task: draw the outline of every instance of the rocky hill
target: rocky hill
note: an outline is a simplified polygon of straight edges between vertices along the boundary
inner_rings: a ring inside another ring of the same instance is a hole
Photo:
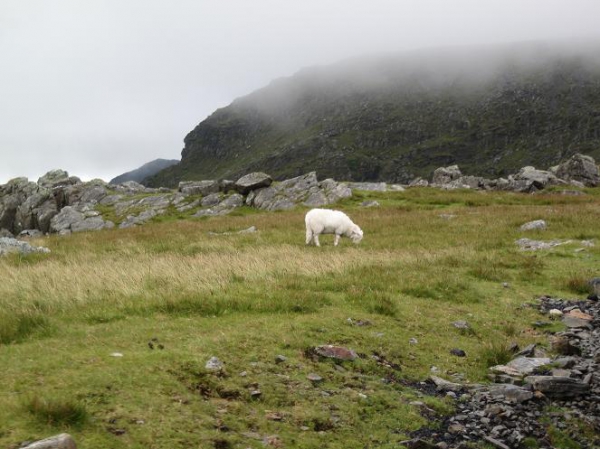
[[[109,182],[112,184],[119,184],[128,181],[142,182],[146,178],[154,175],[162,170],[178,163],[180,161],[176,160],[156,159],[150,162],[149,162],[134,170],[122,174],[114,178]]]
[[[244,205],[266,211],[290,210],[298,205],[313,207],[330,205],[353,195],[353,190],[404,191],[404,186],[397,184],[353,182],[339,183],[330,178],[319,181],[314,171],[276,183],[272,177],[262,172],[254,172],[243,176],[236,181],[220,180],[181,181],[176,190],[165,188],[150,188],[131,180],[117,185],[97,179],[85,183],[63,170],[54,170],[47,173],[35,183],[24,177],[15,178],[0,187],[0,238],[37,236],[50,233],[67,234],[75,232],[109,229],[114,227],[125,228],[141,225],[161,215],[173,215],[179,217],[203,217],[225,215]],[[415,179],[408,187],[430,186],[446,190],[463,189],[496,190],[526,193],[534,193],[552,186],[561,186],[567,189],[600,186],[600,173],[595,160],[587,155],[576,154],[547,171],[528,166],[505,178],[492,179],[463,174],[458,166],[440,167],[434,171],[431,181],[420,178]],[[579,190],[562,190],[568,194],[585,194]],[[9,242],[11,250],[22,250],[18,244]],[[368,202],[362,206],[369,207],[376,205]]]
[[[458,164],[465,174],[476,174],[491,177],[503,176],[525,165],[548,167],[577,152],[600,158],[600,44],[528,43],[492,47],[456,48],[374,56],[346,61],[329,66],[306,69],[288,78],[281,79],[216,111],[186,136],[181,162],[144,181],[149,186],[175,186],[180,180],[232,178],[257,170],[268,172],[276,179],[283,179],[315,170],[319,176],[352,181],[379,181],[407,183],[417,176],[428,177],[439,166]]]

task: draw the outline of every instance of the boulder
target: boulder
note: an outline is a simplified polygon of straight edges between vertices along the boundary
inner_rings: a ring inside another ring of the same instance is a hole
[[[598,167],[595,161],[592,157],[584,155],[578,153],[574,155],[569,159],[559,164],[556,173],[557,177],[569,181],[575,181],[583,183],[586,187],[594,187],[600,185],[600,177]]]
[[[543,220],[536,220],[523,224],[520,228],[521,231],[536,230],[544,230],[548,227],[547,226],[546,222]]]
[[[530,182],[536,189],[541,190],[548,186],[553,185],[559,184],[559,180],[552,172],[548,171],[538,170],[531,166],[522,167],[516,175],[514,175],[514,179],[518,181],[526,181]]]
[[[433,184],[441,185],[446,184],[459,178],[463,176],[457,164],[446,167],[440,167],[435,170],[433,174],[432,181]]]
[[[21,449],[77,449],[77,445],[73,439],[69,434],[64,433],[56,436],[50,437],[46,439],[34,442],[25,446],[22,446]]]
[[[35,247],[26,242],[21,241],[14,238],[6,237],[0,237],[0,256],[3,255],[17,252],[25,255],[33,253],[49,253],[50,250],[44,247]]]
[[[312,207],[318,207],[333,203],[343,198],[350,197],[352,194],[351,189],[345,184],[339,184],[331,179],[327,179],[319,183],[315,171],[310,173],[286,180],[261,189],[252,191],[246,199],[246,204],[265,210],[273,211],[278,210],[286,210],[294,208],[299,203]]]
[[[251,191],[270,186],[273,180],[270,176],[264,173],[260,172],[255,172],[246,175],[242,177],[235,182],[234,187],[239,193],[243,195],[247,195]]]
[[[569,377],[547,376],[529,376],[525,378],[525,382],[531,385],[533,389],[539,391],[548,397],[556,399],[571,399],[588,393],[590,389],[590,385],[579,380]]]
[[[180,182],[178,187],[178,191],[185,195],[199,195],[206,196],[215,193],[219,193],[219,182],[212,180],[204,180],[200,181],[184,181]]]
[[[107,196],[107,189],[102,185],[91,185],[87,184],[82,193],[80,197],[80,201],[86,203],[91,203],[96,204],[98,203]]]
[[[77,210],[71,206],[65,206],[62,210],[51,219],[50,224],[50,231],[61,234],[66,234],[71,232],[71,228],[73,224],[80,222],[85,220],[85,215]]]
[[[202,206],[205,207],[216,206],[221,200],[221,194],[219,193],[212,193],[202,198],[201,203]]]
[[[426,180],[420,177],[418,177],[414,179],[409,183],[409,187],[427,187],[429,184],[430,183]]]
[[[327,204],[332,204],[346,198],[352,197],[352,190],[348,184],[343,183],[339,183],[330,178],[321,181],[318,185],[323,192],[327,200]]]
[[[322,345],[314,348],[314,352],[321,357],[330,358],[337,360],[344,361],[352,361],[359,357],[353,350],[343,347],[331,345]]]
[[[72,223],[71,228],[71,232],[94,231],[105,229],[109,229],[114,227],[114,223],[110,221],[105,221],[99,216],[85,218],[84,220]]]
[[[352,190],[376,191],[383,192],[387,191],[387,184],[384,182],[351,182],[346,185]]]
[[[67,171],[60,169],[56,169],[48,172],[44,175],[38,179],[37,183],[39,187],[52,188],[61,185],[69,185],[74,184],[75,179],[71,179]]]

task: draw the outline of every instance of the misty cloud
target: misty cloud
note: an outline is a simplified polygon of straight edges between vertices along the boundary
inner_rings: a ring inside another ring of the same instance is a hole
[[[174,2],[147,0],[84,2],[73,0],[3,0],[0,4],[0,154],[0,184],[20,174],[35,179],[52,168],[63,168],[83,178],[101,177],[106,180],[156,158],[179,158],[185,134],[213,111],[279,77],[291,75],[304,67],[330,63],[364,54],[410,50],[418,48],[532,40],[554,40],[578,38],[600,38],[597,23],[600,5],[596,0],[461,1],[331,0],[306,0],[302,2],[284,2],[277,0],[238,1],[209,1],[181,0]]]

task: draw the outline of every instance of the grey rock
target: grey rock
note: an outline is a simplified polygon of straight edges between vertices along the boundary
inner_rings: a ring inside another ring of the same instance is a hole
[[[57,435],[38,441],[29,444],[25,446],[21,447],[21,449],[77,449],[77,445],[71,436],[66,433]]]
[[[219,193],[211,193],[201,199],[201,205],[204,207],[216,206],[221,200],[221,194]]]
[[[505,365],[497,365],[490,368],[491,373],[505,374],[516,377],[523,377],[531,374],[537,368],[544,365],[548,365],[552,359],[548,358],[543,358],[517,357]]]
[[[136,203],[136,207],[152,208],[157,209],[164,209],[168,207],[171,203],[172,195],[165,195],[161,195],[151,196],[143,198]]]
[[[536,220],[523,224],[520,228],[521,231],[536,230],[545,230],[547,227],[547,223],[543,220]]]
[[[222,362],[216,357],[213,356],[206,362],[205,367],[207,370],[212,371],[218,371],[222,370],[224,366]]]
[[[458,329],[462,329],[467,330],[465,329],[470,329],[470,325],[465,321],[460,320],[452,323],[453,326]]]
[[[580,154],[575,154],[569,159],[559,164],[556,173],[557,177],[569,181],[575,181],[583,183],[585,186],[592,187],[598,186],[600,179],[598,168],[595,161],[592,157]]]
[[[409,183],[409,187],[427,187],[429,184],[429,182],[422,178],[418,177],[414,179]]]
[[[528,251],[533,251],[549,249],[570,242],[568,241],[555,240],[551,241],[542,241],[534,240],[526,238],[522,238],[514,242],[519,246],[521,250]]]
[[[98,203],[107,196],[107,190],[104,186],[100,185],[92,185],[85,188],[80,198],[80,201],[86,203]]]
[[[69,185],[73,183],[69,176],[68,172],[61,169],[57,169],[48,172],[44,175],[38,179],[37,184],[41,187],[51,188],[55,187],[59,185]]]
[[[190,195],[199,195],[206,196],[215,193],[219,193],[219,182],[212,180],[205,180],[201,181],[183,181],[179,183],[178,191],[187,196]]]
[[[288,210],[294,208],[296,204],[301,203],[308,206],[315,207],[333,203],[341,199],[351,196],[351,191],[345,184],[338,184],[331,180],[326,180],[318,182],[315,171],[310,173],[283,181],[279,183],[274,184],[269,187],[253,191],[249,194],[246,200],[246,204],[251,205],[259,209],[272,211],[279,210]]]
[[[235,189],[235,182],[231,180],[227,180],[223,179],[218,181],[219,186],[219,190],[222,192],[227,193]]]
[[[533,392],[528,389],[514,385],[508,384],[501,384],[499,385],[490,385],[488,388],[489,395],[494,398],[500,398],[507,401],[515,403],[521,403],[529,400],[533,398]]]
[[[33,211],[35,215],[35,220],[37,223],[37,227],[41,232],[46,233],[50,232],[51,221],[54,216],[58,214],[58,208],[55,201],[49,199]]]
[[[142,212],[136,216],[131,215],[126,217],[126,218],[118,227],[122,229],[128,228],[134,226],[141,225],[163,212],[155,209],[149,209]]]
[[[464,387],[462,384],[451,382],[437,376],[432,375],[428,378],[436,385],[438,391],[447,391],[458,392],[464,389]]]
[[[70,231],[73,224],[83,221],[85,218],[84,214],[78,211],[71,206],[65,206],[60,212],[51,219],[50,226],[50,232],[60,233],[64,231]]]
[[[511,448],[502,442],[490,436],[484,436],[484,440],[494,446],[500,449],[511,449]]]
[[[11,232],[6,229],[2,228],[0,228],[0,237],[5,237],[14,238],[14,236]]]
[[[338,346],[330,345],[322,345],[314,348],[314,352],[320,356],[328,358],[332,358],[338,360],[349,361],[354,360],[359,357],[353,350]]]
[[[306,378],[314,384],[317,384],[322,382],[323,380],[323,378],[317,374],[315,373],[309,373]]]
[[[241,207],[244,203],[244,199],[242,195],[235,193],[228,196],[219,203],[219,206],[225,208],[234,208]]]
[[[41,231],[37,229],[25,229],[19,233],[19,237],[22,238],[36,238],[43,237],[44,233]]]
[[[369,200],[362,202],[361,205],[363,207],[369,208],[370,207],[379,207],[380,205],[378,201],[374,200]]]
[[[48,253],[51,251],[47,248],[43,247],[35,247],[26,242],[18,240],[13,238],[7,237],[0,237],[0,256],[11,253],[19,253],[25,255],[33,253]]]
[[[143,185],[135,181],[131,180],[122,183],[116,186],[117,190],[118,190],[130,193],[142,193],[146,192],[147,188]]]
[[[270,176],[264,173],[260,172],[255,172],[246,175],[237,180],[234,185],[235,189],[242,195],[247,195],[251,191],[270,186],[273,180]]]
[[[324,192],[327,199],[327,204],[332,204],[344,199],[352,197],[352,189],[346,184],[341,182],[339,183],[335,182],[332,178],[327,178],[320,182],[319,183],[319,188]]]
[[[110,221],[105,221],[99,216],[93,216],[80,221],[78,221],[71,224],[71,231],[73,232],[92,231],[96,231],[104,229],[109,229],[114,227],[114,223]]]
[[[531,182],[536,189],[541,190],[548,186],[553,185],[559,184],[559,180],[557,178],[552,172],[548,171],[538,170],[531,166],[527,166],[522,168],[514,177],[515,180],[520,181],[526,181]]]
[[[387,184],[384,182],[373,183],[367,182],[351,182],[346,185],[352,190],[375,191],[383,192],[387,191]]]
[[[553,398],[568,399],[587,394],[590,390],[590,385],[579,380],[569,377],[541,376],[529,376],[525,378],[525,382],[531,385],[536,390],[541,392],[548,397]]]
[[[463,176],[457,164],[446,167],[440,167],[435,170],[433,174],[432,181],[433,184],[441,185],[449,183]]]
[[[120,201],[122,200],[123,196],[122,194],[111,194],[113,195],[108,195],[99,201],[99,204],[103,205],[112,206],[116,204]]]

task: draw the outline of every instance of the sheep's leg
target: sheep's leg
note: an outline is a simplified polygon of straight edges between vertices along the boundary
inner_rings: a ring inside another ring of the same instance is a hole
[[[311,229],[307,228],[306,231],[306,245],[308,245],[310,244],[312,239],[313,239],[313,234]]]
[[[335,234],[334,242],[334,246],[338,246],[339,240],[340,240],[340,236],[339,234]]]
[[[316,246],[319,247],[320,247],[320,243],[319,241],[318,234],[315,233],[313,236],[313,240],[314,240]]]

